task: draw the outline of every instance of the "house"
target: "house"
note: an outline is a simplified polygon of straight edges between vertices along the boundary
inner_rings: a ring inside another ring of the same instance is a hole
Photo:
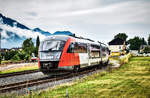
[[[126,51],[126,42],[123,40],[119,38],[116,38],[114,39],[108,43],[109,45],[109,49],[111,53],[111,56],[119,56],[126,53],[125,49]]]

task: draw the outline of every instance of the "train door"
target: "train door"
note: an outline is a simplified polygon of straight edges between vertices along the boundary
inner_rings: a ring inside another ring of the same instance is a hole
[[[100,45],[100,65],[103,61],[103,53],[102,49],[103,49],[102,45]]]
[[[102,52],[103,63],[106,63],[108,61],[109,57],[109,52],[107,48],[106,47],[102,47],[102,50],[103,54]]]
[[[91,44],[90,47],[89,59],[90,65],[95,65],[99,64],[100,60],[100,46],[95,44]]]
[[[90,62],[91,56],[90,57],[91,53],[90,44],[87,44],[87,48],[88,58],[88,66],[92,65],[91,64]]]
[[[84,67],[87,66],[88,62],[88,48],[87,50],[88,47],[86,43],[82,43],[78,42],[79,43],[76,43],[75,47],[77,48],[76,51],[78,54],[79,52],[80,63],[80,67]]]

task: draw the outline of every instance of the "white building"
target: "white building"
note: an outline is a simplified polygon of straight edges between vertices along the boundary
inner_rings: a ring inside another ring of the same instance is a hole
[[[114,56],[118,56],[122,54],[124,54],[126,47],[125,41],[119,38],[115,38],[117,39],[114,39],[108,43],[109,45],[109,50],[111,51],[111,55]]]

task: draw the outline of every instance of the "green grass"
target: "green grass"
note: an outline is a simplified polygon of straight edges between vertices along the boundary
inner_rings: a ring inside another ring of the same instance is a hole
[[[51,88],[44,91],[38,92],[34,92],[32,96],[32,98],[66,98],[66,91],[68,88],[68,93],[70,98],[100,98],[98,97],[107,98],[150,98],[150,57],[133,57],[131,58],[130,58],[128,63],[122,65],[120,69],[113,70],[112,72],[105,72],[97,73],[86,78],[82,79],[76,81],[71,83],[67,83],[60,86],[56,86],[55,88]],[[23,96],[13,96],[18,98],[22,97],[24,98],[28,98],[31,96],[25,95]]]
[[[38,69],[38,66],[36,64],[32,66],[25,66],[11,69],[2,71],[0,71],[0,74],[4,74],[8,73],[19,72],[29,70],[34,70]]]
[[[21,62],[23,61],[13,60],[2,60],[1,64],[5,64],[14,63]]]

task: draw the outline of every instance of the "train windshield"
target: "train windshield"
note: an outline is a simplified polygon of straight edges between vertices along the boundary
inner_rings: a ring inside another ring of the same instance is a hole
[[[40,47],[40,51],[62,51],[64,47],[65,43],[65,41],[58,41],[46,40],[48,41],[44,41]]]

